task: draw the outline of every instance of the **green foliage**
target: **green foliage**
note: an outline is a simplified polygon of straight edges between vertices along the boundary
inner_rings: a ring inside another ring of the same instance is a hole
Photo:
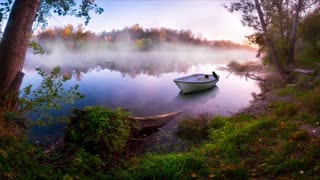
[[[90,21],[91,17],[89,13],[90,11],[94,11],[95,13],[99,14],[103,13],[104,10],[100,7],[98,7],[96,3],[94,1],[90,0],[84,0],[79,3],[78,1],[74,0],[65,0],[61,1],[53,0],[41,0],[41,3],[36,20],[37,26],[41,25],[41,28],[44,29],[48,24],[48,18],[52,17],[52,14],[56,14],[60,16],[64,16],[68,15],[86,19],[85,20],[85,24],[87,25]]]
[[[0,177],[7,179],[41,179],[49,177],[54,178],[58,174],[56,173],[52,174],[53,168],[48,165],[40,165],[37,159],[41,153],[39,149],[29,143],[26,138],[6,137],[0,137]]]
[[[288,86],[284,88],[282,88],[277,90],[277,95],[282,96],[287,96],[296,94],[297,90],[297,87],[295,86]]]
[[[12,123],[23,129],[27,127],[29,124],[28,122],[22,114],[18,112],[6,111],[4,114],[4,120],[8,123]]]
[[[308,94],[304,96],[304,97],[301,101],[301,105],[306,111],[308,113],[312,115],[314,115],[318,117],[320,116],[320,87],[316,87]]]
[[[5,2],[1,2],[0,5],[0,24],[4,21],[2,20],[6,20],[8,17],[8,15],[7,15],[11,10],[11,6],[13,2],[12,0],[6,0]]]
[[[211,130],[218,129],[224,127],[226,123],[229,119],[230,118],[219,116],[214,117],[211,121],[210,124],[210,126]]]
[[[300,109],[296,104],[290,103],[280,102],[276,102],[268,106],[273,109],[276,116],[288,118],[292,117],[296,115]]]
[[[73,25],[69,24],[64,27],[49,28],[37,34],[36,37],[40,41],[42,45],[46,46],[48,44],[47,49],[51,48],[49,43],[58,39],[65,41],[65,45],[72,50],[79,49],[84,49],[87,47],[91,49],[94,48],[112,49],[113,50],[119,48],[119,44],[123,49],[122,45],[124,41],[130,45],[133,50],[138,50],[145,51],[150,50],[154,47],[162,43],[181,43],[185,44],[201,46],[205,46],[210,48],[239,49],[245,49],[254,50],[254,48],[250,46],[246,45],[242,45],[228,41],[223,40],[209,41],[200,37],[198,37],[188,30],[186,31],[182,30],[178,31],[173,29],[163,28],[158,29],[158,28],[145,29],[137,24],[131,27],[126,27],[121,30],[114,30],[108,32],[104,31],[98,34],[87,30],[85,32],[81,25],[76,28]]]
[[[320,120],[318,116],[313,114],[311,114],[307,112],[300,112],[298,116],[297,114],[297,120],[298,118],[301,122],[312,125],[313,126],[319,126],[320,124]]]
[[[139,165],[126,171],[120,171],[117,175],[119,179],[173,179],[171,180],[199,178],[202,175],[206,173],[207,169],[204,165],[204,160],[202,156],[196,153],[185,153],[183,154],[173,154],[159,155],[149,154],[145,156],[145,157]]]
[[[320,20],[320,8],[316,9],[310,14],[306,17],[304,21],[305,25],[305,28],[303,32],[303,36],[302,36],[304,41],[311,45],[314,50],[320,55],[320,24],[315,22],[319,22]]]
[[[289,172],[292,176],[294,173],[299,174],[300,171],[305,171],[313,162],[305,159],[311,159],[317,157],[316,146],[318,145],[312,145],[308,134],[304,131],[298,131],[296,127],[289,122],[281,122],[279,123],[275,120],[269,118],[261,119],[252,119],[248,121],[240,121],[237,117],[226,121],[224,126],[211,131],[212,142],[208,143],[202,150],[212,158],[208,163],[208,167],[213,167],[211,174],[215,174],[215,177],[225,178],[227,175],[226,171],[235,170],[240,174],[234,174],[233,178],[247,177],[244,179],[247,179],[249,175],[255,177],[258,173],[260,177],[265,177],[269,175],[276,176]],[[310,148],[311,153],[307,152]],[[305,152],[302,156],[301,152]]]
[[[46,52],[44,48],[43,47],[42,48],[40,44],[34,41],[30,41],[28,45],[28,46],[34,50],[34,52],[32,53],[37,54],[44,54]]]
[[[204,146],[197,148],[190,152],[160,155],[149,154],[138,161],[135,161],[134,165],[125,170],[116,171],[116,177],[120,179],[161,179],[165,178],[172,179],[206,179],[210,178],[219,179],[243,179],[268,177],[272,178],[281,176],[286,177],[298,177],[305,173],[316,178],[320,169],[314,168],[318,166],[314,160],[320,157],[320,151],[318,147],[320,141],[311,138],[307,132],[299,130],[294,124],[288,121],[284,122],[278,122],[278,120],[270,118],[256,118],[252,116],[244,115],[227,118],[217,117],[215,123],[211,123],[210,136],[211,140],[207,142]]]
[[[209,134],[209,132],[208,132],[210,127],[209,125],[212,120],[210,116],[207,114],[202,114],[197,117],[193,116],[187,116],[178,123],[177,135],[182,138],[189,140],[196,141],[203,139],[207,139]]]
[[[99,154],[102,159],[109,161],[114,155],[123,151],[126,145],[131,132],[131,122],[129,119],[129,114],[125,111],[121,109],[113,110],[102,107],[97,106],[93,107],[88,107],[83,111],[75,110],[72,116],[71,121],[67,129],[65,136],[65,140],[71,151],[74,148],[82,147],[85,151],[94,155]]]
[[[88,174],[99,173],[97,172],[101,171],[105,164],[101,158],[100,159],[99,155],[94,155],[85,151],[83,148],[80,148],[75,154],[73,159],[72,161],[72,165],[71,165],[75,172],[80,172],[85,175]]]
[[[34,89],[33,90],[32,85],[28,85],[28,86],[24,88],[22,94],[19,99],[19,112],[27,116],[35,112],[39,112],[43,113],[39,120],[47,115],[44,113],[50,110],[60,110],[64,104],[73,104],[77,100],[84,98],[78,91],[79,85],[72,86],[68,91],[63,88],[64,83],[70,79],[60,75],[60,68],[56,67],[48,74],[39,68],[37,68],[38,74],[43,78],[39,87]]]
[[[138,39],[135,41],[136,47],[140,50],[148,50],[152,48],[153,42],[152,44],[152,39],[150,38],[141,38],[143,39]]]

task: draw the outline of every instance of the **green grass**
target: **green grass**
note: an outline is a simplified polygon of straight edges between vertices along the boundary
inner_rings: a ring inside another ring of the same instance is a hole
[[[274,115],[278,116],[276,117],[290,118],[296,115],[300,109],[298,105],[294,103],[282,102],[275,102],[269,105],[269,106],[273,111]]]
[[[42,166],[38,163],[42,161],[31,158],[30,154],[34,155],[38,152],[32,145],[20,146],[23,144],[12,141],[3,141],[2,147],[6,146],[9,148],[0,148],[1,176],[12,178],[24,177],[29,178],[48,177],[52,174],[57,174],[51,178],[57,178],[72,179],[77,177],[87,179],[95,178],[100,179],[219,179],[281,178],[280,177],[297,179],[314,178],[320,178],[320,140],[311,136],[305,131],[298,129],[303,118],[310,118],[300,113],[296,113],[296,104],[288,103],[278,102],[272,104],[269,110],[270,115],[264,116],[239,115],[231,117],[220,117],[200,116],[198,120],[202,120],[206,123],[200,122],[207,126],[207,140],[200,145],[195,146],[191,151],[185,152],[165,154],[154,154],[150,153],[140,156],[134,156],[121,162],[116,166],[109,168],[104,167],[107,161],[102,161],[102,158],[97,154],[90,153],[83,148],[78,150],[67,163],[60,167],[57,164]],[[195,126],[197,117],[192,117],[192,119],[185,119],[184,124],[191,127]],[[3,155],[9,157],[4,159]]]
[[[121,171],[116,175],[121,179],[147,179],[145,180],[154,179],[192,179],[193,177],[202,176],[203,174],[207,174],[207,169],[205,166],[205,161],[204,156],[198,153],[194,152],[188,152],[190,153],[157,155],[153,154],[147,154],[143,159],[138,166],[129,169],[125,171]]]
[[[292,102],[275,102],[269,105],[267,113],[258,116],[246,115],[239,115],[228,117],[202,115],[196,117],[190,116],[179,122],[178,133],[180,137],[198,142],[189,152],[162,154],[149,153],[145,155],[128,157],[117,162],[115,166],[109,166],[105,164],[113,164],[115,159],[104,154],[109,152],[118,156],[117,151],[122,151],[126,144],[131,126],[127,119],[129,114],[120,110],[114,111],[100,107],[88,109],[89,114],[77,116],[87,120],[78,122],[79,118],[74,119],[67,134],[70,141],[69,148],[73,150],[64,152],[70,154],[55,154],[61,158],[46,157],[36,148],[25,141],[21,142],[14,138],[0,139],[0,177],[26,179],[40,178],[73,179],[77,178],[84,179],[222,179],[273,179],[277,178],[296,179],[320,179],[320,139],[309,135],[306,131],[299,128],[302,124],[308,124],[316,126],[320,125],[319,115],[320,111],[320,87],[309,89],[296,86],[290,86],[275,90],[276,95],[289,96],[297,100]],[[5,117],[10,120],[15,117],[9,114]],[[101,146],[107,142],[107,146]],[[105,150],[103,154],[99,150]],[[60,164],[60,160],[65,160]]]
[[[178,122],[177,134],[180,138],[195,142],[198,141],[200,141],[208,138],[209,134],[210,122],[211,124],[212,118],[207,114],[203,114],[197,117],[193,116],[188,116],[184,117],[181,121]]]
[[[281,88],[276,90],[277,95],[281,96],[285,96],[294,95],[297,93],[297,87],[295,86],[286,86],[288,87]]]
[[[119,179],[130,177],[140,179],[156,179],[158,176],[161,179],[190,179],[193,177],[199,179],[206,179],[210,178],[219,179],[237,179],[287,177],[297,178],[310,177],[319,177],[320,151],[319,147],[320,143],[319,139],[311,138],[308,133],[299,129],[295,121],[291,121],[286,117],[281,117],[286,113],[281,113],[273,117],[256,117],[245,115],[227,118],[218,117],[215,121],[212,121],[209,131],[210,140],[201,146],[196,148],[190,152],[182,153],[157,155],[153,154],[149,154],[145,157],[141,159],[140,163],[118,172]],[[277,108],[291,107],[291,104],[279,104]]]
[[[301,102],[302,106],[308,114],[314,115],[318,117],[320,116],[320,87],[317,87],[312,90],[312,91],[301,98]]]

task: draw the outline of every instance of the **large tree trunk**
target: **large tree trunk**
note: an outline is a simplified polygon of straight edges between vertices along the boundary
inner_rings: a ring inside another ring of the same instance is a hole
[[[37,12],[41,2],[40,0],[15,0],[4,32],[3,37],[0,44],[0,94],[17,93],[19,89],[23,76],[22,69],[24,64],[26,53],[28,46],[28,42],[31,34],[33,23],[35,19]],[[3,104],[3,102],[0,102],[0,105]],[[0,100],[3,100],[3,96]]]
[[[259,18],[263,32],[267,45],[268,48],[271,54],[272,62],[275,66],[281,75],[284,80],[287,80],[288,76],[287,77],[287,72],[283,67],[279,61],[277,57],[275,49],[274,44],[270,36],[269,35],[264,18],[264,15],[262,10],[261,7],[259,0],[253,0],[255,1],[255,5],[258,13]]]
[[[297,29],[298,19],[302,4],[302,0],[298,0],[298,2],[296,6],[296,10],[295,15],[293,21],[292,28],[291,32],[289,45],[288,56],[287,62],[290,67],[293,65],[294,61],[294,57],[295,53],[294,48],[295,50],[296,33]]]
[[[40,0],[16,0],[13,5],[2,39],[0,45],[0,91],[8,91],[13,86],[13,82],[16,77],[23,67],[29,40],[31,34],[33,22],[34,22],[40,3]]]

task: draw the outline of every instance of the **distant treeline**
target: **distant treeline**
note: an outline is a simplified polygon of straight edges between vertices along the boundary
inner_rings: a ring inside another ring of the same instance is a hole
[[[151,49],[156,45],[163,43],[180,43],[200,46],[204,46],[217,48],[238,49],[254,49],[248,45],[242,45],[232,42],[228,40],[220,40],[210,41],[204,38],[200,35],[196,35],[190,30],[177,30],[166,28],[155,28],[145,29],[138,24],[130,27],[126,27],[121,30],[113,30],[109,32],[104,31],[100,33],[95,33],[84,29],[82,25],[75,27],[69,24],[64,27],[59,27],[49,28],[44,31],[38,33],[36,37],[40,43],[44,43],[50,41],[54,41],[59,40],[66,41],[69,48],[74,49],[80,49],[85,46],[85,43],[89,43],[98,42],[96,43],[104,42],[111,43],[109,44],[120,42],[129,42],[134,44],[135,48],[142,50],[147,50]]]

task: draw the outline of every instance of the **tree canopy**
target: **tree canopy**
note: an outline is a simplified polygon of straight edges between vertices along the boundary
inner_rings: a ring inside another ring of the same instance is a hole
[[[91,18],[90,11],[94,11],[95,13],[100,14],[104,12],[104,9],[98,6],[95,2],[95,0],[83,0],[79,1],[75,0],[39,0],[41,1],[36,18],[35,17],[34,29],[39,27],[43,29],[48,25],[48,19],[52,17],[53,15],[66,16],[68,15],[83,18],[86,26]],[[0,3],[0,24],[4,23],[4,21],[8,20],[9,15],[8,15],[11,11],[14,0],[6,0]]]
[[[24,74],[21,72],[23,67],[28,46],[35,47],[35,44],[29,42],[32,32],[39,27],[44,29],[48,24],[48,19],[54,15],[65,16],[69,15],[81,18],[84,18],[85,22],[83,23],[87,24],[91,18],[90,11],[100,14],[103,12],[103,8],[98,7],[94,0],[83,0],[79,1],[75,0],[6,0],[0,3],[0,20],[1,26],[6,20],[7,22],[0,44],[0,105],[4,105],[8,98],[16,99]],[[14,98],[8,94],[12,94],[16,97]]]
[[[313,13],[319,6],[320,0],[275,0],[271,1],[257,0],[238,0],[225,7],[231,12],[239,11],[242,15],[242,19],[241,21],[243,25],[248,26],[254,29],[255,33],[247,37],[253,43],[258,44],[260,48],[260,52],[266,51],[275,66],[283,74],[287,74],[291,72],[290,67],[295,61],[295,43],[301,36],[305,28],[305,19],[308,15]]]

